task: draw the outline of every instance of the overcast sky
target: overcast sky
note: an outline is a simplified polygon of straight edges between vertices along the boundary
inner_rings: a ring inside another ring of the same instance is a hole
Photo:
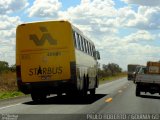
[[[100,64],[107,64],[113,62],[119,64],[125,71],[127,68],[127,64],[141,64],[145,65],[147,61],[156,61],[160,60],[160,0],[0,0],[0,60],[8,61],[10,65],[15,64],[15,41],[16,27],[20,24],[26,22],[40,21],[49,20],[61,20],[63,19],[68,20],[77,27],[89,38],[95,43],[97,49],[100,51],[101,57]]]

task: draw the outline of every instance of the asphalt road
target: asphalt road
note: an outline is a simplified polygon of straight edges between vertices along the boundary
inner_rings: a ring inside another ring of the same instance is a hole
[[[69,120],[82,119],[94,119],[98,118],[101,119],[101,116],[94,116],[97,115],[102,115],[114,113],[117,114],[123,114],[130,113],[128,114],[139,113],[147,113],[145,114],[152,113],[156,114],[160,113],[160,106],[159,101],[160,97],[157,93],[156,95],[144,94],[140,97],[136,97],[135,94],[135,84],[131,81],[129,81],[125,78],[118,80],[101,85],[99,87],[97,90],[96,95],[93,97],[89,95],[85,98],[77,98],[71,97],[69,98],[65,95],[60,97],[54,96],[47,98],[47,100],[41,103],[35,103],[30,99],[32,98],[28,97],[17,99],[10,100],[0,101],[0,109],[1,119],[8,118],[6,117],[15,118],[26,120],[31,119],[37,120],[50,119],[56,119],[54,120],[61,119]],[[160,117],[156,115],[156,119],[160,119]]]

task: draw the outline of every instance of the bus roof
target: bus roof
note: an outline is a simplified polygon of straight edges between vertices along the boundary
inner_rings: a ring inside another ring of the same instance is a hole
[[[83,32],[76,27],[68,21],[66,20],[48,20],[46,21],[40,21],[28,22],[20,24],[19,26],[27,24],[39,23],[44,22],[66,22],[70,24],[73,30],[74,30],[82,36],[88,41],[92,44],[94,45],[94,43],[87,37],[83,34]]]
[[[88,41],[92,44],[94,45],[93,41],[92,41],[87,37],[83,34],[83,32],[73,25],[72,24],[72,29],[76,31],[77,32],[86,39],[88,40],[86,41]]]
[[[66,22],[71,23],[69,21],[65,20],[48,20],[44,21],[37,21],[29,22],[25,22],[21,24],[18,25],[29,24],[35,23],[48,22]]]

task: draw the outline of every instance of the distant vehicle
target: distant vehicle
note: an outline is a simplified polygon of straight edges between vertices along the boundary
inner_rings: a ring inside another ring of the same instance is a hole
[[[17,81],[19,90],[26,94],[31,94],[33,101],[37,101],[45,99],[47,95],[54,94],[61,95],[65,93],[68,95],[74,95],[78,94],[83,96],[87,94],[88,90],[89,92],[94,95],[98,86],[98,81],[97,70],[98,64],[97,60],[101,59],[98,51],[96,51],[94,43],[90,40],[77,28],[72,25],[67,21],[48,21],[44,22],[39,22],[22,24],[17,27],[16,36],[16,57]]]
[[[148,61],[147,66],[148,67],[141,66],[141,67],[137,75],[135,80],[136,84],[136,96],[140,96],[141,91],[142,92],[146,92],[144,93],[148,92],[152,94],[159,93],[160,95],[160,73],[159,71],[160,63],[156,62],[152,63],[154,62],[150,62],[150,64]]]
[[[129,64],[128,67],[128,80],[134,80],[136,69],[139,65],[135,64]]]
[[[135,83],[136,76],[140,73],[141,68],[145,66],[139,65],[138,65],[135,70],[135,72],[133,72],[133,82]]]

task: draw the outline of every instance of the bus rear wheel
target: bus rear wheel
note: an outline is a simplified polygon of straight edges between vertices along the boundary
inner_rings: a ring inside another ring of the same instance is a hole
[[[87,76],[86,78],[84,74],[83,81],[83,88],[80,93],[80,95],[85,96],[87,96],[88,89],[89,83],[89,79],[87,74]]]
[[[57,96],[60,97],[62,96],[62,93],[57,93]]]
[[[95,87],[94,89],[91,89],[90,92],[91,95],[95,95],[96,91]]]
[[[43,93],[39,93],[33,92],[31,93],[31,97],[34,102],[38,102],[43,101],[46,99],[47,95]]]
[[[79,95],[83,97],[87,96],[87,90],[83,89],[83,90],[79,92]]]

